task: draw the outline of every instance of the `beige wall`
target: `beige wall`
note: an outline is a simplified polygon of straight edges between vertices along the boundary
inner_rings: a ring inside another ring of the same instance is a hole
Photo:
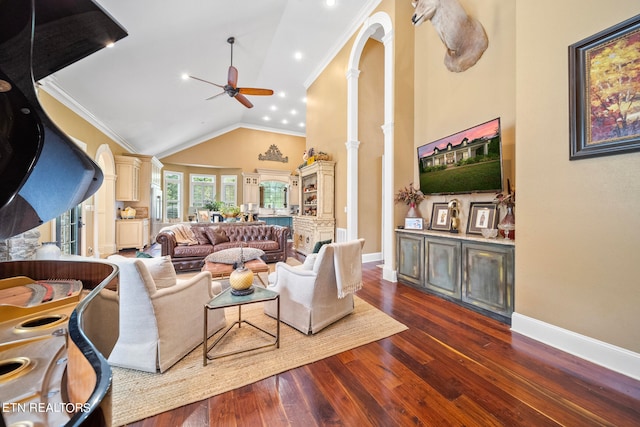
[[[302,156],[305,149],[305,137],[243,128],[239,128],[232,131],[179,152],[159,159],[162,163],[189,165],[196,165],[208,167],[237,168],[245,172],[254,172],[258,168],[264,169],[285,170],[295,172],[296,168],[302,163]],[[273,161],[260,161],[257,157],[261,154],[265,154],[271,145],[276,145],[284,157],[288,157],[288,163]]]
[[[358,140],[360,144],[358,152],[359,169],[358,174],[358,235],[366,240],[364,253],[381,252],[382,171],[384,110],[384,46],[371,38],[364,47],[358,68],[360,72],[358,79]],[[357,31],[307,90],[307,147],[313,147],[330,153],[336,162],[335,215],[337,228],[347,228],[347,219],[345,209],[347,205],[347,153],[345,143],[347,139],[347,80],[346,75],[349,64],[349,59],[356,37]],[[394,94],[395,114],[393,118],[395,146],[394,179],[398,183],[412,180],[415,158],[411,157],[413,150],[413,27],[409,24],[413,9],[409,1],[401,2],[383,0],[373,13],[384,12],[394,21],[398,15],[405,25],[398,27],[394,23],[394,73],[397,77],[394,83]],[[400,224],[407,208],[398,207],[393,224]]]
[[[488,0],[474,1],[463,0],[462,3],[469,14],[477,18],[485,28],[489,41],[489,46],[476,65],[461,73],[454,73],[447,70],[444,64],[445,48],[429,21],[415,28],[415,145],[411,154],[414,182],[418,183],[417,156],[415,149],[419,146],[498,117],[501,118],[504,182],[505,189],[508,178],[515,187],[515,134],[516,120],[515,97],[515,38],[515,1]],[[462,229],[465,230],[470,201],[493,201],[493,194],[455,196],[462,202]],[[432,196],[420,205],[422,215],[430,217],[433,202],[443,202],[451,200],[452,196]]]
[[[266,169],[287,171],[295,175],[297,167],[302,163],[302,156],[305,149],[305,138],[303,137],[243,128],[240,128],[169,156],[160,159],[164,166],[163,170],[184,173],[183,215],[185,220],[190,204],[189,174],[203,174],[216,175],[217,195],[221,190],[221,175],[238,175],[238,204],[242,203],[243,193],[242,172],[252,173],[259,169]],[[259,160],[259,154],[265,155],[271,145],[276,145],[284,158],[288,158],[288,162],[268,161]]]
[[[516,19],[517,24],[516,85],[517,137],[516,174],[518,183],[516,273],[516,312],[636,352],[640,352],[640,328],[637,323],[640,304],[640,257],[637,252],[640,232],[640,152],[569,162],[568,46],[609,27],[640,13],[640,3],[636,0],[566,0],[561,2],[546,0],[518,0]],[[542,31],[543,24],[554,31]]]

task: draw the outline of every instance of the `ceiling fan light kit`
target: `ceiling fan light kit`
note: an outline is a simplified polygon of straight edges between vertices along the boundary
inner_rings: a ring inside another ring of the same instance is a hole
[[[220,85],[194,76],[188,75],[191,78],[223,89],[223,92],[219,93],[208,98],[205,100],[211,100],[225,93],[231,97],[236,99],[243,105],[248,108],[252,108],[253,104],[244,95],[270,96],[274,93],[272,89],[252,88],[237,88],[238,70],[233,65],[233,45],[235,41],[235,37],[229,37],[226,41],[230,44],[231,50],[231,58],[230,65],[228,70],[227,83],[226,85]]]

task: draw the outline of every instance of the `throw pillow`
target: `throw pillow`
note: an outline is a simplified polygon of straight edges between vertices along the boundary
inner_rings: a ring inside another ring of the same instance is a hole
[[[210,244],[209,240],[205,233],[205,232],[208,227],[204,227],[194,226],[192,230],[199,245],[206,245]]]
[[[303,269],[308,270],[313,270],[314,265],[317,257],[318,255],[317,253],[314,253],[307,255],[302,266]]]
[[[141,261],[146,267],[153,279],[157,289],[165,288],[175,285],[177,281],[177,276],[169,255],[160,257],[144,258],[135,258],[123,257],[119,255],[113,255],[108,257],[108,260],[112,261],[117,264],[125,262],[133,263],[136,259]]]
[[[220,243],[229,242],[230,240],[224,231],[217,228],[209,227],[205,231],[206,236],[211,244],[215,245]]]
[[[152,255],[139,251],[136,251],[136,258],[153,258]]]
[[[316,243],[312,252],[318,254],[322,246],[326,244],[330,244],[332,241],[330,238],[329,240],[319,241]]]
[[[229,264],[234,264],[240,261],[240,254],[241,248],[230,248],[209,254],[205,259],[205,261],[216,263]],[[257,259],[264,255],[264,251],[256,248],[248,248],[244,247],[242,250],[242,257],[244,262]]]

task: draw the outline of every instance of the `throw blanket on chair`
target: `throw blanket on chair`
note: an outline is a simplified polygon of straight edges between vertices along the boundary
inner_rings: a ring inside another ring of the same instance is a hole
[[[334,264],[336,276],[336,281],[338,294],[338,298],[343,298],[348,294],[354,293],[362,288],[362,271],[361,248],[361,242],[357,240],[349,242],[335,244],[334,249]]]

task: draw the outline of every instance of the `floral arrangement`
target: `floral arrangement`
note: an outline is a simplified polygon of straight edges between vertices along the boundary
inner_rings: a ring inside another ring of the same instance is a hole
[[[424,195],[420,190],[413,187],[413,183],[410,183],[408,187],[404,187],[397,192],[394,199],[395,203],[403,203],[407,205],[418,204],[425,199]]]
[[[237,217],[240,213],[240,209],[238,206],[234,205],[229,205],[222,207],[222,211],[221,209],[222,214],[226,217]]]
[[[511,191],[510,187],[509,190],[506,192],[496,194],[494,201],[494,203],[495,203],[501,206],[509,207],[513,208],[515,205],[515,190]]]

